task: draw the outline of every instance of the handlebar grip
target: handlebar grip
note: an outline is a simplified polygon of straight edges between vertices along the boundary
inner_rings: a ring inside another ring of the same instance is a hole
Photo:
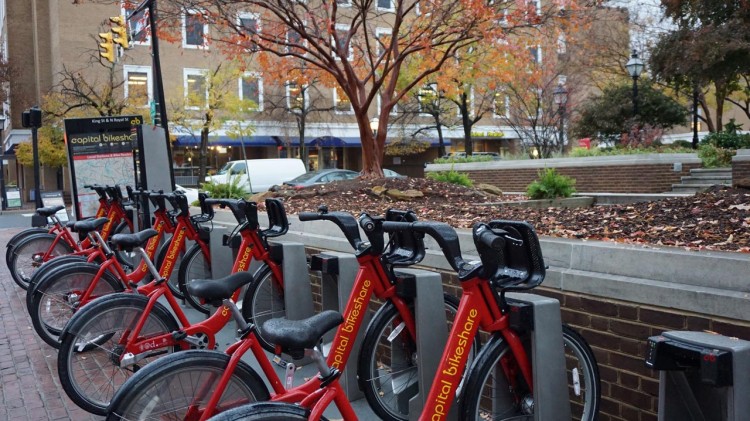
[[[298,217],[300,221],[308,221],[317,220],[321,219],[319,214],[315,212],[302,212],[298,214]]]
[[[505,245],[505,239],[500,235],[496,233],[492,230],[488,228],[481,228],[481,230],[477,232],[477,238],[481,243],[487,247],[497,251],[502,251]]]
[[[374,219],[368,215],[363,213],[360,217],[359,221],[360,225],[363,229],[365,232],[370,233],[374,231],[376,227],[376,223]]]

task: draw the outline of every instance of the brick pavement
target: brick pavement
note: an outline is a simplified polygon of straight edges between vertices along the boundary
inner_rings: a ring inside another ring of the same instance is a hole
[[[16,285],[3,261],[0,265],[0,420],[97,420],[103,418],[94,416],[77,407],[67,396],[60,385],[57,373],[57,350],[49,346],[36,335],[25,305],[25,291]],[[21,229],[0,229],[0,250],[4,256],[7,240]]]

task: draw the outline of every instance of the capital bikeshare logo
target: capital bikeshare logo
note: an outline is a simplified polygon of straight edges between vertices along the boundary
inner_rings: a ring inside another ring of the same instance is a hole
[[[338,331],[339,343],[333,351],[334,359],[331,365],[335,368],[341,370],[345,362],[345,358],[350,342],[353,342],[352,334],[356,334],[355,329],[361,318],[366,308],[371,285],[371,280],[365,280],[362,287],[357,293],[354,298],[352,310],[347,314],[343,324]]]

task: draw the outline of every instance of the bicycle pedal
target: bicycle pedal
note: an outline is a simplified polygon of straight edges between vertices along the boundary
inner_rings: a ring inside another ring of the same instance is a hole
[[[275,364],[282,368],[287,369],[287,367],[289,363],[278,355],[275,355],[272,360]]]

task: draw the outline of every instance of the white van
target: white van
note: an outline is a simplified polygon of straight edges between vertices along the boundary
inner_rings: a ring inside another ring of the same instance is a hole
[[[243,185],[246,191],[254,193],[266,191],[271,187],[275,185],[280,185],[284,182],[292,179],[307,172],[301,159],[282,158],[280,159],[254,159],[231,161],[225,164],[215,175],[207,176],[205,180],[217,183],[228,183],[231,177],[240,177],[239,185]]]

